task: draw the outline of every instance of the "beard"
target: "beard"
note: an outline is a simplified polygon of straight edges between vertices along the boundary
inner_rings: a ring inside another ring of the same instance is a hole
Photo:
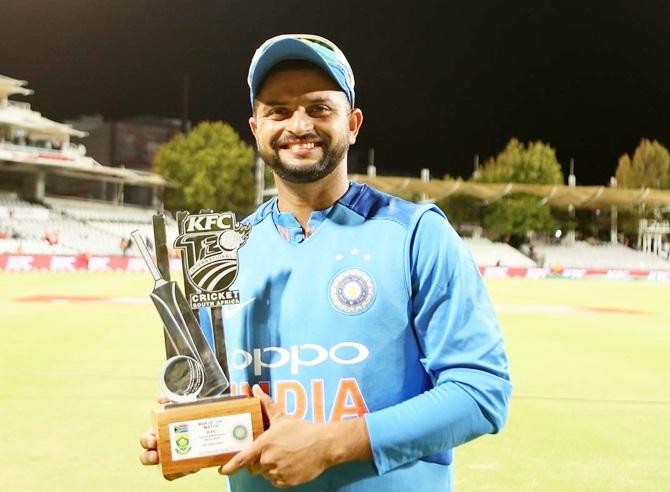
[[[282,139],[277,140],[272,146],[272,150],[268,151],[258,150],[260,156],[263,160],[273,171],[278,176],[285,181],[296,184],[303,184],[316,182],[324,178],[333,172],[342,161],[348,150],[349,144],[345,141],[341,143],[331,146],[330,141],[322,137],[318,137],[320,142],[323,155],[317,162],[308,167],[301,167],[288,164],[281,159],[279,155],[279,151],[283,143]],[[301,137],[306,140],[314,138],[314,135]],[[296,138],[291,138],[291,141],[296,141]]]

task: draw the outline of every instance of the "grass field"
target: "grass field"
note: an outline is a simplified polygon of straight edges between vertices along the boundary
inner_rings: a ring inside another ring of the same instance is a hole
[[[668,491],[670,474],[670,284],[625,281],[497,280],[488,283],[503,325],[515,388],[508,425],[500,435],[484,437],[457,449],[456,483],[458,491]],[[148,274],[0,274],[0,414],[3,423],[0,491],[82,491],[225,490],[225,481],[212,468],[173,483],[165,482],[156,469],[139,466],[137,437],[149,426],[149,416],[157,392],[156,375],[163,358],[161,330],[151,304],[123,302],[146,297],[152,286]],[[48,302],[38,296],[106,296],[118,302]]]

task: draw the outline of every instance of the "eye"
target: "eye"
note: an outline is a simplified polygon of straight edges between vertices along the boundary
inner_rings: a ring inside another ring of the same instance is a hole
[[[325,116],[329,115],[332,111],[330,107],[324,104],[319,104],[317,105],[311,106],[308,111],[311,116]]]
[[[285,107],[277,106],[279,107],[273,107],[268,110],[265,115],[270,118],[275,119],[282,119],[290,116],[290,110]]]

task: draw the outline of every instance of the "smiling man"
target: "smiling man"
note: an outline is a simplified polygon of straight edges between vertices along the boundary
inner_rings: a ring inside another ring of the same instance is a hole
[[[263,401],[271,426],[250,446],[221,468],[235,491],[260,491],[294,486],[303,491],[365,491],[452,490],[452,448],[483,434],[498,432],[505,423],[511,387],[501,333],[478,269],[442,212],[432,205],[416,205],[347,180],[347,149],[355,142],[364,117],[355,105],[354,76],[344,54],[327,39],[305,35],[282,35],[266,41],[255,53],[248,76],[253,114],[249,121],[260,155],[275,173],[278,197],[263,204],[247,221],[253,227],[245,247],[240,250],[240,274],[232,287],[240,292],[243,309],[226,319],[225,330],[233,392],[252,392]],[[155,436],[148,434],[142,437],[142,463],[156,464]]]
[[[312,64],[289,60],[277,64],[266,77],[266,81],[254,105],[254,115],[250,120],[251,129],[257,140],[260,155],[281,180],[296,184],[313,183],[326,177],[341,166],[338,175],[347,168],[339,165],[345,160],[349,145],[354,143],[362,121],[361,110],[351,108],[348,101],[335,82],[322,71]]]

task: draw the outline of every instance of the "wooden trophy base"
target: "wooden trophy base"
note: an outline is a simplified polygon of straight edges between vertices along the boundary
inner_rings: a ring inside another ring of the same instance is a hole
[[[165,476],[179,473],[196,471],[202,468],[225,464],[239,451],[249,446],[263,431],[263,421],[260,402],[257,398],[245,396],[224,396],[185,403],[167,404],[152,412],[154,430],[158,436],[158,451],[162,474]]]

